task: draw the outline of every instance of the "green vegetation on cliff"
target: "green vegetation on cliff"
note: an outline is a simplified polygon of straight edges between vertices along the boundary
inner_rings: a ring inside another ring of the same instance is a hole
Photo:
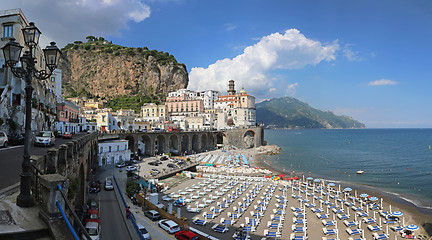
[[[183,63],[179,64],[173,55],[166,52],[154,50],[150,50],[146,47],[141,48],[141,47],[136,48],[130,47],[125,47],[118,45],[114,44],[110,41],[106,40],[102,37],[97,38],[93,36],[87,36],[86,39],[88,40],[87,42],[77,41],[68,44],[61,50],[66,52],[72,50],[84,49],[90,51],[94,51],[102,53],[111,54],[118,56],[122,54],[133,56],[140,55],[146,58],[153,56],[159,64],[163,65],[171,62],[180,65],[185,69],[187,68]]]
[[[347,116],[338,116],[330,111],[323,111],[313,108],[307,104],[295,98],[289,97],[283,97],[279,98],[275,98],[261,102],[256,105],[256,110],[257,122],[266,124],[264,125],[271,128],[299,128],[303,129],[318,128],[365,128],[365,125]]]
[[[131,109],[135,111],[135,113],[139,113],[142,105],[145,103],[154,103],[158,105],[165,101],[165,97],[162,93],[157,95],[153,95],[149,96],[144,95],[126,96],[119,96],[109,100],[104,106],[104,107],[108,108],[112,108],[113,112],[121,109]]]

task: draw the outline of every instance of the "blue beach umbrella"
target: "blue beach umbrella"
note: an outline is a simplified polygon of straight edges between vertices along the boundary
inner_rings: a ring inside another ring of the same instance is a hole
[[[346,191],[351,191],[353,190],[349,187],[347,187],[343,190]]]
[[[404,214],[400,211],[393,211],[392,214],[392,216],[399,217],[403,215]]]
[[[361,196],[359,197],[365,198],[369,196],[368,194],[364,193],[363,193],[359,195]]]
[[[377,201],[378,199],[378,197],[370,197],[369,200],[372,201]]]
[[[327,184],[329,185],[328,186],[332,187],[335,186],[335,183],[331,182]]]
[[[317,183],[321,182],[321,179],[316,179],[313,181]]]
[[[311,177],[307,177],[306,180],[313,180],[313,178]]]
[[[407,226],[406,225],[406,229],[412,231],[418,230],[420,228],[416,225],[412,224]]]

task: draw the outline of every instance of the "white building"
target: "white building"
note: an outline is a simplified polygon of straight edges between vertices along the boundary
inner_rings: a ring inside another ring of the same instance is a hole
[[[25,79],[17,78],[12,74],[11,69],[5,67],[5,61],[2,50],[0,52],[0,130],[7,132],[8,135],[15,134],[20,134],[24,132],[25,109]],[[33,78],[32,87],[34,88],[32,98],[32,123],[31,125],[32,131],[49,130],[55,131],[56,111],[56,105],[59,98],[61,99],[61,70],[56,70],[53,75],[55,78],[55,83],[50,84],[50,79],[42,81]],[[10,10],[4,10],[0,11],[0,48],[4,46],[10,39],[14,38],[17,43],[24,47],[22,52],[30,50],[25,44],[21,30],[30,24],[20,9],[12,9]],[[36,70],[41,70],[45,68],[45,61],[41,47],[37,46],[32,53],[37,62],[35,65]],[[60,82],[59,86],[57,82]]]
[[[115,163],[129,161],[130,159],[131,152],[128,148],[128,141],[126,140],[111,140],[109,141],[99,141],[98,146],[99,150],[98,155],[98,165],[101,166],[111,164],[117,164]]]
[[[219,91],[211,90],[207,90],[203,91],[200,91],[198,94],[197,99],[199,99],[203,100],[204,104],[204,109],[212,109],[214,108],[214,104],[218,99],[218,98],[220,95]]]

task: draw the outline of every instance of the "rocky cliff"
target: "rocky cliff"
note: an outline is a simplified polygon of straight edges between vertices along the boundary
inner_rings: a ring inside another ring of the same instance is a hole
[[[184,64],[177,63],[176,59],[170,54],[144,48],[130,48],[124,47],[110,43],[104,40],[99,40],[95,39],[89,39],[88,43],[76,42],[73,44],[68,44],[62,51],[62,58],[59,66],[63,72],[62,80],[63,82],[63,94],[70,97],[79,96],[111,98],[121,95],[133,95],[142,94],[146,95],[161,94],[165,95],[171,91],[175,91],[182,88],[186,88],[188,84],[188,75],[186,67]]]

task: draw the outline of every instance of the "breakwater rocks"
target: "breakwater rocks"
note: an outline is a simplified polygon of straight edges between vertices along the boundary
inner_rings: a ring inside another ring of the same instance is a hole
[[[279,146],[275,145],[267,145],[265,146],[261,146],[257,148],[258,153],[263,154],[271,155],[275,155],[280,154],[281,148]]]

